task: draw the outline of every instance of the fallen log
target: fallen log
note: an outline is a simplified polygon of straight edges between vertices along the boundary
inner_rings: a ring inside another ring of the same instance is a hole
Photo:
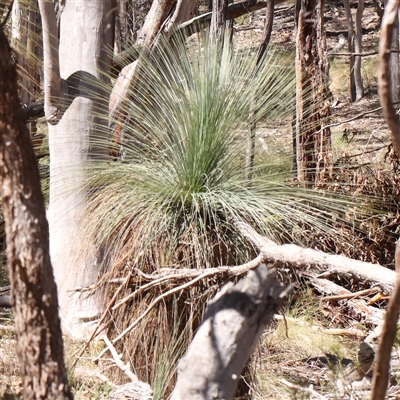
[[[240,375],[246,363],[266,324],[271,321],[287,295],[291,292],[291,287],[285,287],[275,279],[275,270],[270,270],[262,264],[235,285],[228,283],[209,304],[202,323],[193,340],[186,354],[179,363],[177,383],[171,397],[172,400],[194,400],[223,399],[228,400],[233,398]]]
[[[267,238],[259,234],[249,225],[240,221],[237,225],[243,235],[261,252],[264,262],[269,263],[279,263],[289,264],[295,267],[299,270],[306,270],[310,269],[315,270],[324,275],[334,275],[350,277],[365,282],[369,282],[380,287],[383,292],[391,295],[394,285],[396,276],[395,272],[378,264],[374,264],[351,259],[342,255],[334,255],[325,253],[321,251],[302,247],[292,244],[279,245]]]

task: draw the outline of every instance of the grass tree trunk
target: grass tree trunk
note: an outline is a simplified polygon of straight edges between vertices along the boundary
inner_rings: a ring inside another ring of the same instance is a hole
[[[21,368],[21,374],[23,385],[23,396],[25,400],[38,399],[73,399],[68,387],[63,351],[63,346],[58,308],[57,292],[51,265],[49,252],[48,229],[45,212],[44,201],[41,191],[39,174],[28,131],[22,113],[17,91],[17,77],[6,38],[1,28],[0,30],[0,127],[1,141],[0,168],[2,181],[1,192],[7,239],[7,256],[11,282],[17,344],[17,352]]]
[[[329,76],[329,64],[326,55],[326,40],[323,22],[323,16],[324,0],[302,0],[298,20],[296,43],[296,143],[297,179],[304,185],[322,183],[331,172],[332,158],[330,128],[323,128],[323,124],[330,115],[330,111],[328,102],[329,92],[327,77]]]
[[[84,189],[86,168],[91,159],[106,157],[106,146],[99,144],[107,138],[107,107],[108,97],[104,94],[105,75],[110,73],[114,26],[112,0],[67,2],[62,11],[60,25],[60,43],[54,37],[55,17],[49,1],[40,0],[41,10],[44,28],[45,60],[45,100],[46,116],[49,123],[50,177],[50,201],[48,213],[50,237],[50,249],[56,280],[59,290],[60,310],[63,326],[73,336],[85,336],[91,328],[91,323],[98,315],[102,307],[100,295],[86,296],[72,289],[89,286],[95,282],[103,261],[89,239],[85,241],[78,240],[85,217],[85,207],[86,193]],[[68,82],[73,82],[73,91],[69,88],[70,97],[66,96]]]

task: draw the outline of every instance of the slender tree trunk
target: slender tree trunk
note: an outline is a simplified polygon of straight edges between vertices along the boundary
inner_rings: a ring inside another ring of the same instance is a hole
[[[0,29],[0,126],[1,142],[0,166],[2,181],[1,192],[7,239],[7,256],[11,282],[17,344],[17,352],[20,364],[24,399],[73,399],[68,387],[63,351],[63,346],[58,308],[57,291],[53,275],[49,254],[48,227],[45,214],[44,200],[41,192],[39,175],[34,154],[22,112],[17,92],[17,78],[7,41],[2,29]]]
[[[390,80],[392,87],[391,91],[392,95],[392,100],[394,103],[399,102],[400,98],[399,87],[399,76],[400,72],[399,63],[399,17],[398,14],[393,27],[393,30],[391,48],[392,52],[390,58],[390,66],[391,78]]]
[[[297,82],[296,99],[296,144],[297,178],[304,186],[313,183],[317,185],[322,183],[327,176],[331,174],[332,159],[330,129],[321,127],[329,116],[330,112],[328,101],[329,95],[328,81],[329,71],[329,65],[326,53],[326,41],[323,23],[323,16],[324,0],[302,0],[299,13],[296,43],[296,78]]]
[[[30,103],[29,82],[29,77],[27,73],[27,50],[28,30],[29,0],[16,0],[13,5],[12,18],[12,46],[16,54],[16,58],[20,90],[20,98],[22,103],[27,105]]]
[[[349,0],[344,0],[344,6],[345,8],[348,27],[348,38],[347,36],[348,44],[348,49],[349,53],[354,53],[354,31],[353,20]],[[350,98],[353,103],[356,98],[356,89],[354,77],[354,65],[355,59],[353,55],[349,59],[350,66],[349,64],[350,87]]]
[[[355,32],[354,43],[354,49],[356,53],[362,53],[362,17],[364,9],[364,0],[359,0],[357,9],[356,18]],[[361,64],[362,56],[355,56],[354,63],[354,78],[356,93],[355,100],[358,101],[364,97],[364,90],[361,72]]]
[[[218,40],[223,38],[225,33],[226,21],[226,13],[228,4],[228,0],[213,0],[212,16],[211,21],[211,25],[210,34]]]
[[[114,52],[117,54],[121,53],[125,48],[126,43],[128,36],[128,31],[127,16],[128,12],[127,7],[127,0],[117,0],[117,4],[116,27],[116,33],[115,37]]]
[[[247,143],[246,158],[245,177],[247,181],[251,181],[254,164],[255,149],[256,127],[256,123],[252,121],[254,117],[255,112],[257,105],[256,106],[257,99],[254,100],[251,106],[250,115],[250,132]],[[267,50],[272,32],[274,15],[274,0],[270,0],[266,9],[266,13],[262,41],[259,48],[258,53],[257,64],[260,63]]]

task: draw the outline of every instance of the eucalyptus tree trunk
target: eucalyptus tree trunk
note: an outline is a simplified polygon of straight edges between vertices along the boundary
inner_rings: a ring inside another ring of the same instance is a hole
[[[357,53],[362,53],[362,19],[364,8],[364,0],[359,0],[357,9],[356,18],[355,32],[354,45],[354,51]],[[361,71],[361,62],[362,56],[355,56],[354,65],[354,77],[356,93],[355,101],[357,101],[364,97],[364,90]]]
[[[15,0],[13,5],[12,18],[12,46],[16,56],[19,87],[19,96],[23,105],[29,106],[36,101],[41,92],[40,85],[41,58],[42,56],[41,51],[42,47],[41,38],[40,16],[37,1],[31,0]],[[36,131],[36,121],[31,121],[30,126],[32,136]]]
[[[348,29],[348,34],[347,38],[348,44],[348,51],[350,54],[354,53],[354,30],[353,19],[350,6],[349,0],[344,0],[344,6],[346,14]],[[356,89],[354,77],[354,65],[355,59],[353,55],[349,59],[349,66],[350,88],[350,98],[353,103],[356,98]]]
[[[0,148],[1,196],[6,226],[7,246],[7,261],[11,282],[18,356],[23,388],[23,396],[25,400],[42,399],[73,399],[68,387],[66,370],[64,363],[63,346],[58,308],[57,291],[50,262],[48,232],[43,195],[41,191],[39,174],[34,154],[22,112],[17,90],[17,75],[12,61],[9,47],[2,29],[0,30]]]
[[[313,184],[320,185],[331,173],[332,161],[331,140],[330,129],[322,127],[330,115],[329,100],[330,93],[328,87],[329,63],[326,54],[326,39],[323,21],[324,0],[301,0],[301,6],[299,10],[296,40],[296,144],[297,180],[304,185]]]
[[[39,0],[44,29],[45,63],[45,103],[46,117],[49,123],[50,175],[50,198],[48,214],[50,238],[50,250],[56,280],[59,290],[60,311],[63,328],[73,336],[81,337],[89,334],[94,321],[102,310],[102,299],[98,292],[90,296],[81,293],[79,289],[94,284],[104,261],[98,249],[94,247],[89,237],[84,240],[79,236],[85,219],[85,207],[86,193],[84,187],[88,163],[93,159],[106,157],[108,150],[104,143],[108,137],[107,128],[108,96],[104,88],[108,81],[105,77],[110,73],[114,26],[113,0],[66,2],[61,15],[59,44],[55,30],[57,25],[51,1]]]
[[[364,0],[359,0],[355,20],[355,30],[349,0],[344,0],[344,4],[348,27],[348,50],[350,54],[357,53],[362,53],[362,18],[364,10]],[[350,80],[350,98],[352,102],[357,101],[364,97],[364,90],[361,71],[361,65],[362,57],[358,55],[351,55],[350,58],[349,72]]]
[[[391,41],[391,46],[390,65],[389,69],[391,74],[391,78],[390,80],[392,87],[391,91],[392,95],[392,100],[394,103],[399,102],[400,98],[399,88],[400,84],[399,79],[400,70],[399,65],[399,15],[397,15],[393,25],[393,29]]]
[[[211,25],[210,34],[218,40],[219,39],[223,38],[225,32],[226,22],[226,15],[228,3],[228,0],[213,0],[212,12]]]
[[[258,99],[254,99],[251,106],[250,115],[250,131],[249,136],[247,140],[246,157],[245,170],[245,179],[251,182],[254,165],[255,150],[256,128],[256,123],[253,121],[255,112],[257,107],[256,103]],[[270,0],[267,5],[262,40],[258,52],[257,64],[260,63],[267,50],[269,44],[273,26],[274,14],[274,6],[275,2],[274,0]]]

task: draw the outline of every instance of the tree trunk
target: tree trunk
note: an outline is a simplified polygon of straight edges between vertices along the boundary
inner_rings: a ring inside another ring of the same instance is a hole
[[[153,43],[156,36],[160,31],[160,29],[165,22],[173,7],[175,0],[155,0],[152,4],[151,8],[147,16],[144,24],[138,36],[136,43],[142,47],[149,48]]]
[[[348,43],[348,50],[350,54],[354,53],[354,33],[353,20],[349,0],[344,0],[344,6],[345,8],[348,27],[348,35],[347,39]],[[356,89],[354,77],[354,65],[355,59],[353,55],[349,59],[350,66],[349,64],[350,87],[350,98],[353,103],[356,98]]]
[[[61,103],[55,118],[50,120],[54,125],[49,125],[50,177],[50,201],[48,213],[50,236],[50,247],[56,280],[59,290],[60,312],[64,329],[74,336],[83,337],[89,334],[94,321],[102,310],[102,300],[99,293],[92,296],[81,296],[79,292],[71,292],[72,288],[88,286],[95,282],[103,262],[99,250],[94,248],[89,241],[83,242],[79,239],[82,225],[85,219],[85,206],[86,194],[84,188],[87,167],[90,160],[107,156],[107,150],[104,144],[107,138],[107,128],[108,96],[102,91],[111,68],[111,55],[109,50],[113,47],[114,17],[111,0],[95,1],[66,2],[61,15],[59,51],[54,40],[54,15],[47,21],[44,14],[45,5],[51,15],[50,2],[41,0],[40,3],[44,28],[49,25],[49,30],[44,29],[44,44],[51,42],[44,56],[54,51],[51,60],[45,60],[45,68],[49,77],[54,79],[55,84],[45,84],[46,102],[54,100],[50,89],[62,96]],[[75,76],[73,101],[66,110],[66,82],[71,80],[71,75]],[[46,108],[46,116],[48,120],[53,112],[49,104]],[[61,67],[57,76],[57,62]],[[61,113],[63,118],[57,124]]]
[[[250,133],[247,142],[246,156],[245,175],[245,179],[251,182],[254,165],[255,148],[256,128],[256,123],[251,120],[254,118],[256,107],[257,98],[256,100],[255,98],[251,106],[250,115]],[[262,41],[259,48],[258,53],[257,64],[260,63],[267,50],[272,32],[274,16],[274,0],[270,0],[266,9],[266,13]]]
[[[362,53],[362,17],[364,9],[364,0],[359,0],[357,9],[356,18],[354,45],[354,49],[356,53]],[[361,72],[361,62],[362,56],[355,56],[354,63],[354,78],[356,93],[355,101],[361,100],[364,96],[364,90]]]
[[[37,2],[30,0],[18,0],[14,2],[12,20],[12,46],[16,54],[20,99],[23,104],[29,105],[37,100],[37,98],[40,94],[40,89],[41,51],[42,47],[41,38],[41,26],[40,15]]]
[[[17,93],[17,78],[7,41],[2,29],[0,29],[0,121],[1,145],[0,164],[2,183],[2,202],[6,226],[8,266],[12,288],[12,298],[14,306],[15,330],[17,338],[17,352],[20,364],[24,399],[72,399],[68,386],[63,351],[63,346],[58,309],[57,291],[53,276],[49,253],[48,228],[45,213],[44,201],[41,191],[39,173]]]
[[[326,40],[323,22],[323,16],[324,0],[302,0],[299,12],[296,42],[296,118],[296,142],[297,178],[304,186],[313,183],[320,184],[331,174],[332,160],[330,129],[322,126],[329,116],[330,112],[328,101],[330,95],[328,86],[329,64],[326,54]]]
[[[169,38],[178,25],[193,18],[198,4],[198,0],[193,0],[189,1],[183,0],[177,0],[176,7],[175,5],[175,10],[171,18],[168,22],[163,32]]]
[[[226,21],[226,13],[228,4],[228,0],[213,0],[213,5],[211,21],[211,27],[210,32],[211,36],[218,40],[223,38],[225,33]]]
[[[399,87],[399,76],[400,72],[399,65],[399,18],[398,14],[395,23],[393,27],[392,39],[391,48],[392,52],[390,58],[390,67],[391,77],[390,81],[392,86],[391,90],[392,96],[392,101],[395,103],[399,102],[400,98]]]

